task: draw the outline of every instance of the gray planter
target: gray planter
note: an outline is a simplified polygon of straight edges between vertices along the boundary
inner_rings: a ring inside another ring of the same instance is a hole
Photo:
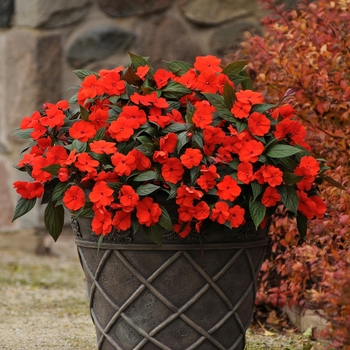
[[[162,246],[154,245],[142,232],[132,236],[131,232],[115,233],[106,237],[98,250],[97,245],[98,238],[91,233],[91,219],[72,219],[72,226],[77,236],[76,242],[81,263],[86,276],[91,316],[96,328],[98,349],[109,350],[120,349],[124,350],[139,349],[147,350],[164,349],[170,350],[199,349],[204,350],[233,349],[245,349],[245,333],[251,321],[256,291],[256,277],[263,260],[266,243],[266,231],[256,231],[250,222],[230,238],[218,232],[208,235],[201,246],[191,234],[187,239],[180,239],[172,234],[165,234]]]

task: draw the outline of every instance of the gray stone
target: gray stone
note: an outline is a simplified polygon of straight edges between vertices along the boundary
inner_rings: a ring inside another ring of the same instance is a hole
[[[7,129],[12,130],[18,127],[23,117],[30,114],[39,108],[41,109],[43,102],[50,101],[54,102],[61,98],[61,80],[60,76],[61,68],[61,52],[60,37],[56,34],[42,34],[39,32],[31,30],[19,30],[15,29],[7,32],[4,45],[4,55],[3,59],[6,69],[3,73],[6,88],[4,92],[4,100],[5,106],[4,110],[6,118]]]
[[[232,53],[239,48],[239,44],[245,39],[244,33],[249,32],[254,35],[254,34],[261,35],[261,28],[260,24],[256,21],[252,19],[238,19],[231,22],[223,25],[214,31],[211,37],[210,42],[210,46],[213,50],[214,54],[221,56]]]
[[[101,60],[119,52],[125,52],[129,47],[134,38],[134,34],[114,26],[107,25],[105,26],[101,26],[84,33],[73,41],[67,52],[67,60],[73,68],[82,68],[87,64],[92,62]]]
[[[136,41],[132,52],[145,56],[150,56],[151,63],[155,68],[164,67],[162,60],[168,61],[175,60],[181,60],[189,62],[193,62],[196,56],[201,54],[201,48],[195,43],[195,38],[191,36],[191,32],[188,31],[181,22],[176,19],[169,17],[159,17],[159,19],[145,24],[142,28],[142,32],[148,34],[144,36],[139,35]]]
[[[257,7],[257,0],[253,0],[249,1],[245,0],[215,0],[217,1],[209,0],[180,0],[180,7],[183,13],[189,20],[199,24],[210,25],[216,25],[227,21],[237,17],[245,16],[249,13],[255,11]]]
[[[129,17],[135,15],[141,15],[167,9],[171,5],[173,1],[171,0],[134,0],[130,1],[120,0],[98,0],[101,9],[108,15],[112,17]]]
[[[9,27],[11,23],[11,19],[14,11],[14,0],[0,0],[0,27]]]
[[[16,24],[22,26],[30,26],[35,28],[39,27],[46,28],[57,28],[75,23],[84,17],[89,7],[90,0],[57,0],[53,1],[43,0],[17,0],[16,5]]]

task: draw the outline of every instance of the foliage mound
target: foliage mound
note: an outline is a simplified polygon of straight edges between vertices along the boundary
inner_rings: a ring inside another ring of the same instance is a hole
[[[350,207],[350,177],[349,173],[350,141],[350,2],[346,0],[331,1],[327,0],[299,1],[295,10],[284,11],[283,6],[277,6],[273,0],[262,0],[262,4],[270,11],[271,15],[263,20],[265,31],[264,37],[248,37],[242,45],[242,49],[235,55],[249,60],[250,75],[254,78],[255,89],[262,91],[267,102],[275,100],[293,101],[293,106],[299,119],[308,129],[307,141],[312,145],[312,154],[316,157],[326,157],[331,168],[329,176],[343,184],[344,190],[325,183],[321,186],[323,199],[327,202],[326,218],[312,221],[305,241],[298,234],[295,223],[285,211],[278,214],[271,231],[272,248],[262,270],[262,280],[257,300],[259,304],[281,307],[285,304],[324,310],[329,326],[322,334],[331,341],[334,348],[342,348],[346,345],[350,345],[350,279],[350,223],[349,219]]]

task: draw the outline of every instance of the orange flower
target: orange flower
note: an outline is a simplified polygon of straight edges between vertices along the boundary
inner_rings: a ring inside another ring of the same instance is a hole
[[[240,119],[247,118],[251,109],[251,105],[247,103],[244,103],[237,101],[236,100],[231,109],[231,113],[235,116],[233,117]]]
[[[210,145],[214,145],[219,144],[224,140],[225,136],[225,135],[224,131],[220,128],[209,125],[203,131],[203,139],[205,144]]]
[[[131,167],[133,171],[134,170],[136,169],[140,171],[143,171],[151,168],[152,165],[151,162],[143,153],[136,149],[134,149],[130,151],[128,155],[131,156],[133,156],[135,160],[134,163],[135,164]]]
[[[69,134],[72,138],[77,139],[81,142],[87,142],[89,139],[94,137],[96,133],[96,130],[93,124],[84,120],[80,120],[76,122],[69,128]]]
[[[230,215],[230,224],[232,228],[237,228],[242,225],[245,221],[244,214],[245,216],[245,210],[241,207],[238,205],[236,205],[229,209]]]
[[[319,163],[314,157],[310,156],[303,156],[300,160],[300,167],[306,168],[309,173],[314,176],[320,171],[320,167]]]
[[[154,75],[154,79],[156,83],[157,88],[160,89],[166,85],[167,85],[169,79],[173,77],[173,74],[165,69],[163,69],[161,68],[156,71]]]
[[[323,218],[326,211],[326,203],[320,197],[316,196],[312,196],[308,197],[316,204],[316,210],[315,214],[317,218]]]
[[[37,182],[36,182],[17,181],[13,183],[13,187],[16,188],[16,192],[23,198],[29,199],[36,198],[41,198],[44,192],[44,188],[42,184],[43,183]]]
[[[248,123],[249,131],[254,135],[259,136],[263,136],[269,131],[270,127],[270,121],[264,114],[256,112],[254,112],[249,116]]]
[[[155,150],[153,154],[153,160],[158,163],[163,164],[169,157],[168,153],[163,151],[159,151]]]
[[[207,192],[210,189],[214,188],[216,184],[216,179],[221,177],[220,176],[217,172],[217,167],[216,169],[215,165],[210,165],[208,169],[205,165],[202,165],[200,170],[202,174],[197,180],[196,182],[203,190]]]
[[[274,135],[277,140],[282,140],[286,138],[290,138],[290,140],[298,144],[300,144],[305,141],[304,140],[306,135],[306,131],[304,126],[300,123],[298,121],[287,119],[285,119],[276,125]]]
[[[184,227],[184,222],[181,222],[181,220],[179,220],[179,223],[174,225],[174,230],[181,238],[185,238],[189,235],[191,231],[191,225],[187,223]]]
[[[194,199],[198,199],[202,198],[203,194],[202,192],[197,190],[193,187],[190,187],[183,185],[177,189],[176,200],[176,204],[180,205],[182,207],[191,207],[193,204]]]
[[[98,161],[93,159],[91,156],[84,152],[85,153],[80,153],[77,157],[77,159],[74,165],[76,167],[81,171],[91,172],[95,170],[95,168],[99,166],[99,162]]]
[[[104,91],[100,80],[93,74],[84,78],[81,89],[78,91],[80,92],[84,95],[85,99],[88,98],[94,98],[98,95],[103,95]]]
[[[106,181],[100,181],[96,182],[90,194],[89,193],[89,198],[93,204],[97,207],[101,207],[101,206],[105,207],[111,204],[113,200],[113,195],[114,191],[108,186]]]
[[[168,153],[172,153],[175,149],[177,142],[178,139],[176,134],[174,133],[168,133],[168,134],[163,137],[162,137],[159,139],[160,143],[160,150]]]
[[[266,207],[270,207],[274,206],[280,201],[281,197],[276,188],[274,187],[268,186],[264,192],[264,193],[261,200],[262,204]]]
[[[170,119],[169,114],[165,115],[162,115],[162,111],[160,108],[156,107],[152,107],[150,110],[150,114],[148,117],[149,121],[150,121],[156,124],[161,128],[165,128],[166,126],[170,124],[171,117]]]
[[[139,196],[138,195],[131,186],[127,185],[123,185],[120,190],[118,196],[120,202],[122,207],[123,211],[128,212],[132,211],[137,204],[139,200]]]
[[[213,118],[212,114],[216,111],[215,107],[211,105],[208,101],[200,101],[195,104],[196,109],[193,116],[192,120],[195,126],[204,129],[209,125],[212,123],[212,118]]]
[[[49,163],[52,164],[64,164],[68,157],[67,151],[63,146],[55,145],[57,146],[50,147],[46,153],[46,157]]]
[[[198,76],[197,82],[196,86],[200,91],[210,93],[215,93],[218,91],[219,87],[219,79],[216,73],[211,69],[204,69]]]
[[[175,184],[181,180],[184,173],[184,169],[179,159],[175,158],[169,158],[162,164],[161,173],[164,180],[172,183]]]
[[[267,165],[263,173],[264,182],[268,183],[271,187],[275,187],[283,183],[283,172],[278,168],[274,166],[270,165]]]
[[[241,188],[238,185],[236,180],[234,179],[229,175],[225,175],[223,178],[217,185],[218,191],[217,189],[217,194],[221,200],[226,200],[233,201],[238,197],[241,192]]]
[[[58,177],[61,182],[64,182],[68,180],[69,178],[69,173],[67,168],[60,168],[58,171]]]
[[[246,184],[248,184],[255,179],[254,175],[253,174],[253,167],[251,163],[240,163],[237,168],[237,179]]]
[[[147,65],[143,66],[139,66],[136,71],[136,75],[137,75],[143,80],[147,79],[146,78],[146,76],[149,71],[150,67]]]
[[[112,223],[112,215],[110,211],[103,207],[99,207],[93,206],[94,216],[93,220],[92,221],[92,230],[96,235],[100,235],[101,234],[104,236],[111,232],[113,228]]]
[[[46,116],[45,116],[40,119],[40,123],[45,126],[52,128],[56,127],[60,127],[64,124],[64,120],[66,117],[62,110],[57,107],[57,106],[54,105],[50,108],[46,109],[45,114],[46,112]]]
[[[258,159],[258,157],[262,154],[264,150],[264,145],[260,142],[255,140],[251,140],[244,143],[244,145],[238,150],[239,160],[242,162],[248,162],[255,163]]]
[[[46,182],[50,180],[51,180],[52,176],[51,174],[43,170],[43,168],[50,165],[50,162],[45,158],[38,156],[39,157],[35,157],[32,161],[32,171],[31,176],[36,180],[34,181]]]
[[[203,220],[209,217],[210,213],[210,210],[209,206],[206,202],[202,201],[200,201],[194,208],[194,212],[193,216],[198,220]]]
[[[298,207],[298,211],[305,215],[306,218],[310,220],[313,219],[316,213],[317,207],[316,202],[309,198],[306,192],[298,190],[296,190],[299,200]]]
[[[79,186],[75,185],[73,185],[67,190],[65,192],[64,196],[62,200],[64,204],[69,210],[76,211],[84,207],[86,201],[84,192]]]
[[[118,230],[121,231],[125,231],[131,228],[131,214],[130,212],[126,212],[122,210],[118,210],[120,211],[116,211],[112,221],[112,225]]]
[[[130,175],[135,164],[135,157],[129,153],[130,154],[126,155],[117,152],[111,157],[111,161],[114,166],[115,166],[114,171],[120,176],[124,176],[122,175],[128,176]]]
[[[236,95],[237,101],[241,102],[245,104],[250,104],[252,105],[259,104],[263,103],[263,99],[262,94],[261,92],[254,92],[251,90],[241,90],[236,93]]]
[[[109,124],[107,123],[108,115],[108,109],[98,108],[92,108],[92,109],[88,117],[89,121],[91,121],[91,122],[96,130],[97,130],[103,127],[107,127]]]
[[[115,143],[111,142],[108,142],[104,140],[97,140],[99,141],[94,141],[90,143],[90,148],[92,152],[99,154],[113,154],[116,152],[116,148]]]
[[[183,206],[179,207],[177,211],[179,215],[179,220],[181,220],[183,222],[190,222],[193,218],[194,212],[194,208],[192,204],[190,205],[192,206]]]
[[[136,215],[138,220],[141,225],[144,225],[148,227],[157,223],[162,213],[162,211],[158,204],[153,202],[153,199],[149,197],[145,197],[145,198],[137,203],[136,210]]]
[[[179,83],[190,89],[194,89],[196,87],[197,81],[197,73],[195,69],[191,68],[184,74],[179,77],[175,77],[174,80]]]
[[[221,224],[224,224],[230,217],[231,216],[229,210],[228,204],[225,202],[216,202],[214,207],[210,216],[210,218],[212,221],[216,221]]]
[[[294,169],[294,174],[298,176],[301,176],[302,178],[298,183],[297,181],[296,185],[299,190],[308,191],[311,189],[313,182],[315,178],[306,167],[302,167],[298,166]]]
[[[282,119],[290,119],[293,117],[294,117],[296,111],[292,106],[287,104],[275,109],[274,110],[271,115],[276,121],[280,115],[281,118],[282,116]]]
[[[146,113],[142,110],[140,109],[136,106],[124,106],[121,113],[120,112],[119,119],[120,117],[124,117],[129,121],[127,125],[133,129],[137,129],[142,125],[146,123],[147,121]]]
[[[195,61],[194,64],[194,68],[201,72],[202,71],[209,69],[215,72],[221,72],[222,68],[220,67],[221,61],[221,59],[211,55],[207,55],[205,56],[197,56]]]
[[[102,80],[102,84],[104,91],[110,95],[116,95],[118,96],[122,94],[126,91],[126,87],[125,82],[124,80],[120,80],[120,75],[118,72],[114,71],[110,71],[109,73],[104,76]]]
[[[116,139],[119,142],[128,141],[133,134],[135,134],[133,128],[129,125],[133,125],[133,122],[132,122],[128,119],[122,116],[119,116],[116,120],[111,123],[109,128],[108,129],[109,132],[112,138]]]
[[[186,168],[190,169],[194,167],[195,166],[199,166],[203,157],[203,156],[200,150],[199,149],[187,148],[184,154],[180,156],[181,162]]]

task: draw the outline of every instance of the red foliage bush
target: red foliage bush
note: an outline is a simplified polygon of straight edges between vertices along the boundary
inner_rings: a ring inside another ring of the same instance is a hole
[[[300,0],[296,10],[285,11],[272,0],[261,1],[273,15],[263,20],[265,31],[264,37],[249,37],[242,45],[242,49],[235,55],[249,60],[249,67],[256,89],[263,92],[267,101],[282,100],[281,104],[293,98],[294,106],[301,121],[306,124],[309,131],[307,138],[312,145],[314,157],[326,157],[330,168],[328,175],[341,183],[346,188],[343,190],[326,183],[321,184],[322,195],[327,204],[327,214],[325,219],[315,221],[311,223],[305,243],[298,235],[295,222],[284,212],[277,216],[271,231],[272,249],[262,268],[262,279],[257,299],[258,303],[269,303],[275,306],[290,304],[325,310],[325,316],[329,322],[329,328],[323,335],[331,340],[334,347],[343,347],[350,344],[350,197],[350,10],[350,0],[318,0],[314,1]]]

